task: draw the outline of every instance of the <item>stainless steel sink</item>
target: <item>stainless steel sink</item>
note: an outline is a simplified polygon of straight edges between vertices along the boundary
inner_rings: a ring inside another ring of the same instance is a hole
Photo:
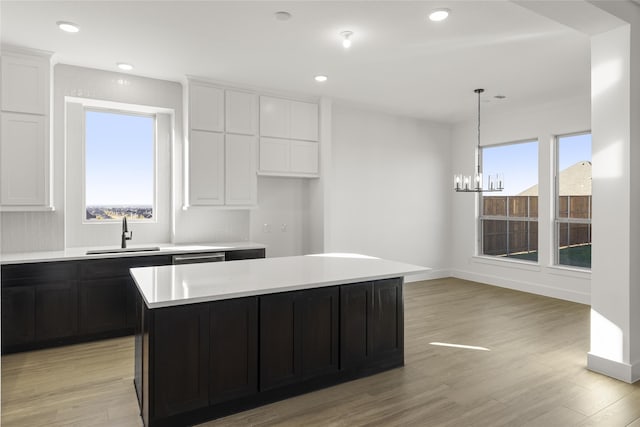
[[[109,249],[89,250],[85,253],[88,255],[99,254],[121,253],[136,252],[160,251],[160,248],[158,247],[136,247],[132,248],[119,248]]]

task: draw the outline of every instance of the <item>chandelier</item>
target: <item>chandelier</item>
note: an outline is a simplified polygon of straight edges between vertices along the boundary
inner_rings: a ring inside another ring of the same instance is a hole
[[[488,175],[487,178],[487,187],[482,186],[484,185],[481,169],[480,119],[480,109],[481,95],[484,91],[484,89],[475,89],[474,92],[478,97],[478,116],[477,139],[477,169],[474,175],[470,175],[454,174],[454,190],[457,192],[495,192],[502,191],[504,187],[504,180],[502,174]]]

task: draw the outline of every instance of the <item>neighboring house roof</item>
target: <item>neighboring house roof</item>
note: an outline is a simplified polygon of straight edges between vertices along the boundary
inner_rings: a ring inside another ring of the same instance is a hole
[[[560,196],[575,195],[592,195],[592,179],[591,181],[592,165],[590,161],[581,161],[561,171],[559,175],[559,182],[560,186],[559,190]],[[520,196],[538,196],[538,186],[537,184],[517,194]]]

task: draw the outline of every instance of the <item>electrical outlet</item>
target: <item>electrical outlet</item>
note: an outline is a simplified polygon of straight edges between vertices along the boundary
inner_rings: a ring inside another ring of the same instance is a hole
[[[287,225],[286,223],[282,223],[280,229],[281,227],[281,232],[287,232]]]
[[[269,233],[271,232],[271,228],[270,224],[266,223],[264,224],[263,225],[263,233]]]

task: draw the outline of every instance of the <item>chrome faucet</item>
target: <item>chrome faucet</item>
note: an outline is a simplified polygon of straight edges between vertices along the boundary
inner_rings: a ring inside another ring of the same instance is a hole
[[[127,220],[126,215],[124,218],[123,216],[122,226],[121,247],[122,248],[126,248],[126,244],[127,240],[131,240],[132,238],[132,231],[128,230]]]

